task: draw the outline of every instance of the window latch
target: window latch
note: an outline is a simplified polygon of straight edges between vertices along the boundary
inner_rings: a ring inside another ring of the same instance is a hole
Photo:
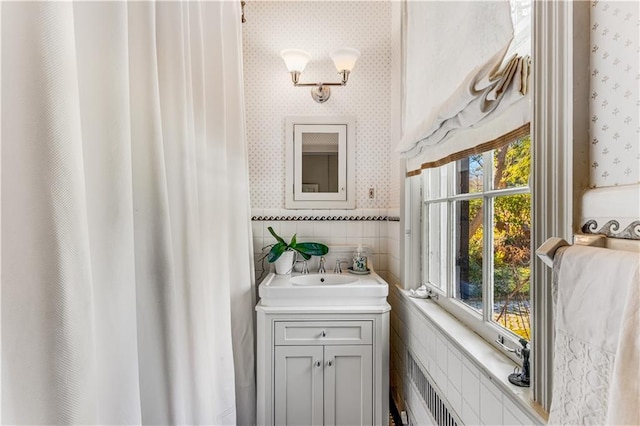
[[[519,358],[521,359],[523,358],[522,353],[522,348],[519,347],[515,348],[511,348],[505,345],[504,342],[504,336],[500,335],[499,335],[497,339],[495,341],[502,349],[508,352],[513,353]]]

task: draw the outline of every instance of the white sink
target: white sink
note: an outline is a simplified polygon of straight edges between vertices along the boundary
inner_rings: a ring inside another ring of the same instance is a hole
[[[337,274],[283,275],[269,274],[259,286],[259,294],[262,306],[383,306],[387,305],[388,284],[373,271],[368,275],[361,275],[355,276],[347,272]]]
[[[312,274],[310,275],[303,275],[295,276],[290,279],[290,282],[295,285],[337,285],[355,283],[359,278],[352,276],[348,276],[340,274]]]

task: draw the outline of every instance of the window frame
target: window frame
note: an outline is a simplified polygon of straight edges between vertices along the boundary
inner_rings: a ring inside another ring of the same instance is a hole
[[[493,188],[494,159],[493,154],[499,147],[483,152],[483,191],[456,194],[456,181],[458,160],[436,168],[422,171],[420,206],[421,230],[420,281],[436,295],[435,301],[442,307],[478,334],[488,342],[504,351],[503,345],[513,348],[520,348],[519,336],[493,320],[494,265],[494,202],[498,197],[525,194],[533,195],[529,182],[522,186],[498,189]],[[458,240],[457,234],[455,202],[481,198],[483,205],[483,229],[492,231],[483,233],[482,312],[477,311],[456,298],[456,255]],[[444,286],[431,282],[429,274],[430,270],[429,209],[430,205],[440,205],[446,203],[446,233],[439,238],[447,240],[444,272],[440,271],[440,279],[444,282]],[[445,169],[446,186],[441,181],[437,183],[441,191],[446,188],[446,194],[441,193],[436,197],[430,197],[431,181],[435,173],[439,174],[438,179],[442,180]],[[521,365],[522,360],[510,352],[505,352],[513,361]],[[532,138],[530,134],[507,142],[503,147],[526,137]],[[533,248],[530,243],[530,268],[533,260]],[[533,204],[530,213],[531,220],[533,215]],[[530,326],[534,323],[531,318]],[[504,340],[498,343],[499,338]]]
[[[532,109],[531,132],[532,154],[532,176],[530,184],[532,196],[532,247],[536,248],[550,237],[559,237],[571,240],[580,220],[581,206],[580,194],[589,185],[589,91],[584,88],[588,86],[590,50],[589,37],[590,2],[546,2],[532,3]],[[534,255],[532,259],[531,316],[531,377],[533,398],[547,413],[551,405],[553,361],[553,320],[551,286],[551,270]],[[421,277],[420,273],[422,240],[417,231],[421,229],[421,179],[419,174],[404,173],[406,163],[401,159],[400,164],[405,187],[400,192],[401,201],[400,258],[402,263],[398,286],[406,289],[418,287]],[[401,134],[400,125],[396,131]]]

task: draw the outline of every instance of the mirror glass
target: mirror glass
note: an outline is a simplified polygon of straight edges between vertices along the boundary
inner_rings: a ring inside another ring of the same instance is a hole
[[[287,153],[286,172],[286,208],[311,208],[322,209],[355,207],[355,175],[354,171],[355,145],[355,127],[354,120],[348,117],[291,117],[286,119],[286,149]]]
[[[302,134],[302,193],[338,193],[338,181],[339,133],[326,133],[306,132]]]
[[[346,185],[346,125],[340,124],[295,124],[293,145],[294,153],[294,201],[345,201],[347,196]]]

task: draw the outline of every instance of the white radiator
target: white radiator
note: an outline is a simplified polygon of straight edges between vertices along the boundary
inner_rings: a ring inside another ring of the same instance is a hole
[[[406,353],[406,364],[409,387],[405,391],[406,404],[409,412],[410,425],[458,426],[463,424],[450,407],[440,390],[436,387],[432,378],[412,355],[408,350]]]

